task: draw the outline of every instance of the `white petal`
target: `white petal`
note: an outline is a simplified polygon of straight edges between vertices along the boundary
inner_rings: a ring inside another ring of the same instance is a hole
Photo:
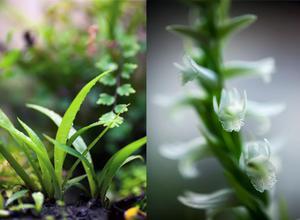
[[[217,99],[214,95],[213,100],[213,106],[215,113],[217,113],[218,115],[219,110],[218,101],[217,103]]]
[[[267,103],[269,104],[264,103],[260,103],[252,101],[248,101],[248,103],[247,114],[258,117],[268,117],[275,116],[279,114],[284,111],[286,106],[283,104]]]
[[[182,142],[170,144],[165,144],[160,147],[159,150],[162,156],[163,156],[169,159],[179,159],[193,150],[199,148],[206,143],[204,139],[205,138],[200,137],[198,138],[197,138],[187,142]]]

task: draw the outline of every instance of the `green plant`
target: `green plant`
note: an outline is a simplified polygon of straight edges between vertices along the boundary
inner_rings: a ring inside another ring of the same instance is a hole
[[[72,127],[75,118],[86,96],[99,80],[111,72],[107,71],[96,77],[84,86],[73,100],[62,118],[56,113],[50,110],[40,106],[30,104],[28,107],[36,110],[48,116],[56,124],[58,128],[55,139],[45,136],[54,145],[54,158],[52,163],[45,145],[35,131],[22,121],[18,119],[21,125],[27,133],[27,135],[15,128],[3,111],[0,111],[0,126],[5,130],[14,138],[20,149],[26,153],[27,159],[29,161],[38,180],[36,181],[24,171],[23,167],[19,163],[3,144],[0,144],[0,151],[3,156],[9,163],[18,175],[23,181],[27,189],[33,192],[41,191],[49,198],[53,198],[57,200],[61,200],[65,191],[71,186],[78,183],[87,176],[91,196],[95,198],[100,198],[103,205],[106,205],[106,193],[116,172],[125,164],[135,159],[140,158],[140,156],[129,156],[146,143],[146,138],[142,138],[122,148],[111,157],[104,167],[99,177],[96,175],[91,156],[89,152],[110,128],[118,126],[122,123],[123,119],[120,114],[126,111],[128,106],[126,105],[121,109],[107,117],[107,113],[100,117],[99,121],[82,128],[77,131]],[[80,136],[92,128],[103,124],[104,128],[100,133],[88,146]],[[66,153],[70,154],[78,158],[69,171],[65,179],[62,174]],[[73,172],[81,161],[87,174],[71,179]],[[41,201],[41,196],[33,193],[33,198],[35,202],[35,209],[40,211]]]
[[[84,115],[79,114],[79,121],[85,124],[91,121],[96,114],[107,112],[113,112],[114,109],[130,102],[133,114],[129,113],[127,119],[120,127],[109,133],[105,139],[107,151],[113,152],[116,145],[123,144],[123,140],[130,141],[135,139],[136,135],[141,129],[145,134],[145,126],[133,126],[144,120],[145,114],[144,102],[145,94],[138,92],[137,99],[128,96],[138,90],[144,90],[144,80],[138,80],[144,77],[144,66],[145,40],[143,36],[145,23],[145,1],[139,1],[134,4],[130,1],[124,0],[100,1],[93,0],[84,2],[60,1],[54,4],[48,5],[41,22],[33,25],[22,13],[18,13],[7,5],[6,9],[12,16],[12,20],[18,17],[18,23],[22,21],[22,26],[28,30],[23,33],[25,48],[20,49],[14,47],[14,37],[13,30],[7,34],[7,38],[4,45],[6,49],[0,52],[1,59],[0,66],[0,77],[4,83],[0,84],[0,96],[2,104],[8,104],[12,111],[22,114],[27,110],[23,108],[22,100],[26,99],[32,103],[57,109],[57,113],[62,113],[70,103],[80,87],[86,83],[89,79],[95,77],[94,73],[108,69],[113,69],[112,73],[102,77],[99,81],[103,86],[95,89],[86,101],[86,109],[89,113]],[[42,123],[35,124],[33,120],[32,125],[41,128],[47,126]],[[94,134],[92,130],[85,139],[90,140]],[[73,19],[74,16],[81,16],[83,21],[78,23],[78,19]],[[7,92],[11,94],[9,99],[1,95]],[[15,86],[10,84],[18,84],[18,93]],[[12,86],[16,89],[11,90]]]
[[[144,164],[138,163],[131,163],[131,164],[125,167],[121,170],[120,170],[116,176],[116,180],[113,185],[111,189],[113,196],[118,197],[126,197],[134,195],[134,196],[138,196],[142,194],[145,191],[146,187],[146,167]]]
[[[271,157],[270,144],[267,140],[246,142],[240,130],[245,125],[245,118],[249,115],[264,119],[281,111],[282,106],[268,106],[248,101],[245,91],[242,96],[236,89],[226,89],[226,82],[232,78],[246,76],[261,76],[265,81],[269,81],[274,69],[274,62],[270,58],[255,62],[240,61],[227,63],[223,61],[223,52],[225,44],[233,34],[254,22],[256,18],[253,14],[230,18],[228,14],[230,6],[230,0],[220,0],[214,1],[206,0],[200,1],[188,0],[188,4],[193,10],[194,19],[192,25],[187,26],[181,25],[173,25],[166,28],[170,31],[180,35],[191,44],[187,47],[187,54],[184,59],[184,65],[175,64],[181,71],[183,84],[195,81],[201,90],[201,94],[187,95],[176,102],[175,106],[187,105],[194,108],[201,121],[202,125],[200,129],[202,137],[192,141],[178,145],[178,156],[175,148],[166,147],[162,149],[162,153],[169,158],[180,160],[179,165],[180,171],[187,177],[195,177],[198,173],[195,164],[200,160],[209,157],[215,157],[221,165],[230,188],[220,190],[210,194],[204,194],[189,192],[179,197],[179,201],[188,206],[193,208],[206,210],[207,219],[213,219],[225,210],[229,210],[236,219],[274,219],[277,213],[271,212],[270,207],[276,203],[272,198],[270,191],[276,182],[276,169]]]

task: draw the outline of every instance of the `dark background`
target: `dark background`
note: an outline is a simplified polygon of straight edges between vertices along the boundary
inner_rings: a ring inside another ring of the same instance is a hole
[[[183,120],[175,121],[170,117],[170,112],[155,104],[155,98],[159,95],[167,95],[171,97],[183,90],[178,72],[173,65],[174,62],[181,62],[183,52],[182,39],[166,31],[165,26],[172,24],[187,24],[188,11],[185,6],[174,1],[148,1],[147,10],[148,25],[147,30],[148,51],[147,66],[147,121],[148,145],[147,153],[148,157],[148,207],[149,219],[203,219],[202,211],[186,208],[177,201],[177,197],[185,190],[192,190],[198,192],[210,192],[226,185],[222,172],[217,162],[213,160],[201,162],[201,171],[205,172],[197,180],[184,180],[180,175],[177,169],[177,162],[162,158],[158,151],[159,146],[164,143],[188,140],[198,136],[197,121],[193,111],[186,110]],[[272,129],[267,138],[274,139],[283,137],[285,143],[279,156],[282,161],[282,168],[279,174],[276,190],[278,197],[283,195],[287,200],[290,214],[293,219],[300,217],[300,212],[299,208],[300,198],[299,186],[300,182],[299,172],[300,142],[299,136],[300,124],[299,112],[300,72],[300,2],[250,1],[239,1],[233,3],[231,15],[254,14],[258,15],[258,21],[247,29],[236,35],[230,42],[226,49],[225,59],[248,60],[256,60],[268,57],[274,57],[276,64],[276,72],[271,83],[266,85],[260,79],[246,80],[236,80],[229,83],[239,89],[246,89],[250,100],[269,102],[283,102],[288,106],[284,113],[273,120]]]

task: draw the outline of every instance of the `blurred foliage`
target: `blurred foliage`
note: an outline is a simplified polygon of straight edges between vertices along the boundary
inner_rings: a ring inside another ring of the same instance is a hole
[[[110,189],[112,194],[122,198],[130,196],[138,196],[144,193],[146,188],[146,167],[143,163],[139,163],[135,162],[137,163],[132,163],[128,165],[119,171],[116,176],[116,180]]]
[[[24,183],[23,182],[17,175],[8,162],[4,159],[2,155],[0,155],[0,188],[3,190],[8,190],[18,187],[16,186],[20,186]],[[2,138],[2,140],[6,145],[6,146],[9,150],[13,154],[15,158],[22,166],[27,173],[33,173],[31,168],[23,152],[19,151],[9,135],[4,132],[1,131],[0,134]],[[30,175],[33,179],[37,180],[35,175]]]

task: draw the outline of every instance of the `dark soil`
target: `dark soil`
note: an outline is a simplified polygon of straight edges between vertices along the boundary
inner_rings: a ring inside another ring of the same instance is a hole
[[[60,206],[54,203],[45,203],[41,213],[37,215],[37,214],[31,211],[23,212],[12,212],[9,218],[4,218],[7,220],[25,220],[44,219],[48,216],[52,216],[55,220],[64,220],[62,219],[71,220],[124,220],[124,214],[126,210],[134,206],[139,201],[144,198],[144,195],[136,197],[130,197],[115,203],[113,203],[110,209],[106,209],[100,206],[100,202],[91,200],[87,202],[85,201],[79,201],[75,204],[71,204],[64,206]],[[142,220],[146,218],[141,218]]]

